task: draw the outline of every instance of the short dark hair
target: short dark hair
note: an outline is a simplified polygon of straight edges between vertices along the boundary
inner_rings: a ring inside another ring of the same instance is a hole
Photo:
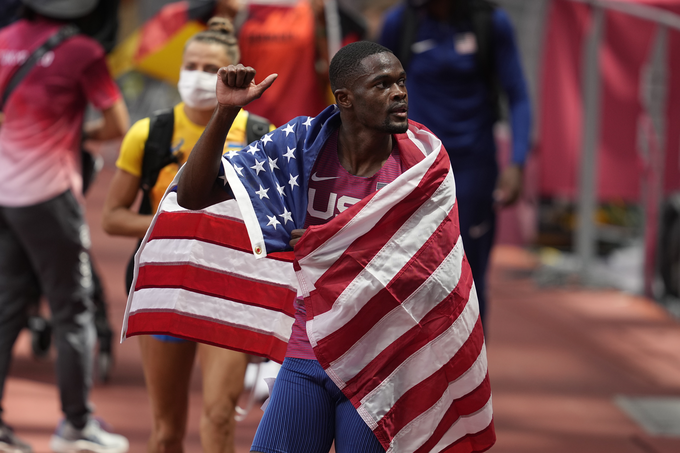
[[[367,57],[376,54],[388,52],[393,53],[390,49],[371,41],[358,41],[347,45],[341,48],[332,59],[329,69],[329,75],[331,88],[332,92],[339,88],[344,88],[350,86],[354,80],[361,72],[361,62]]]

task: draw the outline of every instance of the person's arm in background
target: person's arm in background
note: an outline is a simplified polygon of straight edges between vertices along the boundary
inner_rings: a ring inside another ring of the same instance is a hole
[[[107,234],[142,238],[146,232],[152,221],[152,215],[139,214],[131,209],[140,189],[141,172],[145,146],[149,134],[150,120],[146,118],[135,123],[125,136],[120,149],[120,154],[116,163],[117,168],[109,187],[106,199],[103,206],[101,223],[104,230]]]
[[[238,64],[222,68],[218,71],[217,90],[218,105],[215,109],[212,117],[192,151],[184,167],[178,184],[177,201],[183,207],[194,210],[200,209],[228,199],[229,195],[224,189],[223,183],[218,178],[225,141],[229,130],[240,109],[252,101],[259,98],[263,93],[276,80],[277,74],[268,75],[259,85],[254,83],[255,69]]]
[[[151,223],[153,216],[140,214],[135,212],[130,209],[136,199],[139,189],[140,181],[140,177],[131,174],[121,169],[117,169],[111,182],[102,213],[102,226],[105,232],[111,235],[126,236],[141,238],[145,235]]]
[[[518,51],[515,40],[514,31],[507,13],[498,7],[494,12],[493,21],[495,64],[499,82],[508,99],[512,137],[512,152],[510,164],[501,172],[494,196],[498,205],[507,206],[516,202],[521,195],[523,174],[523,168],[529,149],[531,126],[531,105]]]
[[[101,112],[102,118],[88,122],[84,126],[85,139],[97,141],[117,139],[123,137],[129,128],[129,114],[125,103],[123,99],[119,98],[114,104]]]
[[[84,138],[88,140],[101,141],[122,138],[130,127],[128,110],[120,90],[112,77],[106,62],[105,53],[100,44],[90,38],[81,42],[82,52],[88,56],[90,61],[83,69],[79,79],[84,95],[93,108],[101,113],[101,118],[88,122],[84,126]]]

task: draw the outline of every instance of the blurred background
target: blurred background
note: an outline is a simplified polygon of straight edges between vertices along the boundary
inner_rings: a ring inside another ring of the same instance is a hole
[[[539,255],[542,267],[535,276],[541,285],[573,283],[617,288],[631,293],[648,295],[678,314],[680,242],[680,216],[678,212],[680,179],[680,68],[676,57],[680,51],[680,2],[668,0],[573,1],[569,0],[496,0],[512,17],[534,114],[531,152],[526,168],[523,200],[500,213],[497,242],[532,247]],[[152,111],[178,103],[175,85],[182,37],[192,34],[201,22],[167,31],[151,55],[139,50],[140,33],[169,1],[157,0],[120,0],[117,43],[109,58],[112,70],[122,89],[133,121],[148,116]],[[385,11],[399,2],[392,0],[340,0],[327,3],[326,8],[337,8],[364,27],[364,38],[377,40]],[[508,160],[510,133],[506,113],[496,127],[501,162]],[[191,0],[186,8],[196,10],[211,2]],[[245,10],[244,0],[230,2],[230,6]],[[329,53],[334,51],[329,38]]]
[[[524,191],[518,203],[499,212],[490,279],[489,359],[499,442],[495,452],[680,452],[680,242],[680,0],[494,0],[509,13],[514,26],[533,111],[531,150],[524,171]],[[205,20],[219,10],[234,17],[237,28],[249,3],[278,3],[274,0],[186,1],[123,0],[103,16],[98,31],[107,31],[109,67],[123,94],[133,122],[180,101],[176,86],[184,40],[205,26]],[[137,347],[133,340],[114,347],[115,366],[94,390],[93,399],[121,433],[129,436],[133,451],[143,451],[150,417],[145,400]],[[107,237],[100,228],[100,209],[118,156],[120,141],[90,144],[104,165],[87,199],[94,254],[100,266],[109,302],[109,319],[119,329],[126,301],[122,282],[125,264],[136,243],[132,239]],[[51,362],[34,360],[28,336],[18,343],[16,360],[4,402],[19,431],[44,451],[57,409],[51,407],[37,417],[22,408],[39,406],[53,387],[42,386]],[[320,0],[326,23],[325,45],[330,58],[352,30],[359,30],[353,36],[377,41],[385,12],[400,2],[393,0]],[[500,164],[509,162],[511,134],[506,107],[495,129]],[[256,407],[239,427],[238,451],[246,451],[261,412]],[[196,416],[200,402],[199,392],[192,394],[187,451],[200,451]]]

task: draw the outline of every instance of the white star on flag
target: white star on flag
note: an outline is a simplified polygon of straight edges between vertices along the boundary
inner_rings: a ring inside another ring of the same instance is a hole
[[[307,129],[311,126],[312,119],[313,119],[312,117],[308,117],[306,121],[302,124],[305,125]]]
[[[224,175],[220,176],[218,176],[220,177],[218,178],[223,180],[223,185],[225,185],[226,187],[226,185],[228,181],[227,182],[227,177]]]
[[[247,152],[253,155],[257,152],[259,148],[254,143],[252,144],[251,144],[247,150]]]
[[[298,176],[293,176],[291,173],[290,177],[289,182],[288,182],[291,187],[291,191],[294,187],[295,186],[299,186],[298,182],[297,181]]]
[[[266,189],[261,186],[263,185],[260,185],[260,189],[257,191],[254,192],[262,199],[265,198],[269,198],[267,194],[269,188]]]
[[[271,135],[272,134],[266,134],[268,135],[264,135],[261,140],[264,147],[268,142],[272,142]]]
[[[287,162],[291,162],[290,161],[291,158],[296,159],[294,153],[296,150],[296,148],[291,148],[287,147],[287,151],[284,155],[283,153],[283,157],[287,157]]]
[[[277,190],[282,197],[284,197],[286,196],[284,191],[285,189],[285,188],[279,185],[277,181],[276,186]]]
[[[232,150],[228,152],[229,157],[233,158],[239,151],[240,150]]]
[[[286,138],[289,134],[290,133],[294,133],[294,129],[293,125],[289,123],[282,131],[282,132],[286,132]]]
[[[276,228],[276,226],[281,224],[280,223],[276,218],[275,216],[269,216],[267,215],[268,220],[269,218],[269,224],[268,222],[267,226],[273,226],[275,230]]]
[[[243,171],[243,167],[240,167],[234,164],[233,167],[235,170],[239,175],[239,176],[243,176],[242,169]],[[225,182],[226,184],[226,181]]]
[[[283,214],[278,215],[284,219],[284,225],[287,224],[288,221],[293,221],[292,217],[292,213],[287,210],[288,209],[284,207],[284,211]]]
[[[277,164],[278,158],[272,160],[271,158],[268,158],[269,160],[270,171],[274,171],[274,169],[279,169],[279,168]]]
[[[255,165],[250,167],[251,168],[256,171],[256,175],[259,175],[260,170],[261,171],[265,171],[264,168],[264,161],[260,162],[260,161],[255,160]]]

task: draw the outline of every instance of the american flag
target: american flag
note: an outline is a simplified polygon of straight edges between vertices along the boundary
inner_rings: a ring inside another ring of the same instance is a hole
[[[326,372],[350,400],[388,452],[482,452],[493,446],[495,439],[485,346],[474,284],[460,238],[453,175],[447,155],[439,140],[426,128],[411,121],[407,133],[396,135],[404,172],[399,178],[352,206],[326,224],[309,228],[296,246],[293,259],[285,252],[292,228],[303,228],[307,205],[307,183],[315,160],[327,139],[339,125],[339,112],[332,105],[315,118],[299,117],[242,150],[224,155],[222,178],[236,196],[238,210],[232,200],[200,212],[185,211],[178,207],[173,192],[169,191],[137,257],[139,262],[135,288],[128,301],[128,322],[122,336],[153,332],[168,333],[275,358],[281,356],[250,349],[229,329],[240,329],[269,340],[284,341],[290,333],[295,282],[290,273],[296,273],[298,293],[304,298],[307,311],[307,332],[316,356]],[[214,271],[213,258],[219,260],[224,241],[228,250],[239,250],[243,259],[227,258],[232,268]],[[260,294],[252,296],[249,288],[272,284],[286,294],[277,299],[259,300]],[[185,270],[168,277],[159,274],[178,261],[186,268],[209,269],[209,277]],[[230,223],[206,224],[202,229],[180,219],[184,216],[226,219]],[[197,295],[187,296],[181,304],[165,302],[169,285]],[[278,324],[266,321],[250,328],[250,321],[261,321],[255,309],[276,313]],[[243,301],[230,295],[241,280],[251,283],[244,288],[250,298]],[[240,233],[213,239],[214,229],[235,227]],[[152,330],[134,327],[137,316],[156,319],[138,323],[153,326]],[[157,275],[144,276],[147,266],[160,262]],[[184,248],[183,241],[189,241],[200,253],[178,251]],[[180,242],[151,246],[166,236]],[[206,326],[190,333],[183,324]],[[204,242],[217,247],[214,252],[204,251]],[[232,212],[214,212],[225,205]],[[163,231],[156,233],[165,217]]]

